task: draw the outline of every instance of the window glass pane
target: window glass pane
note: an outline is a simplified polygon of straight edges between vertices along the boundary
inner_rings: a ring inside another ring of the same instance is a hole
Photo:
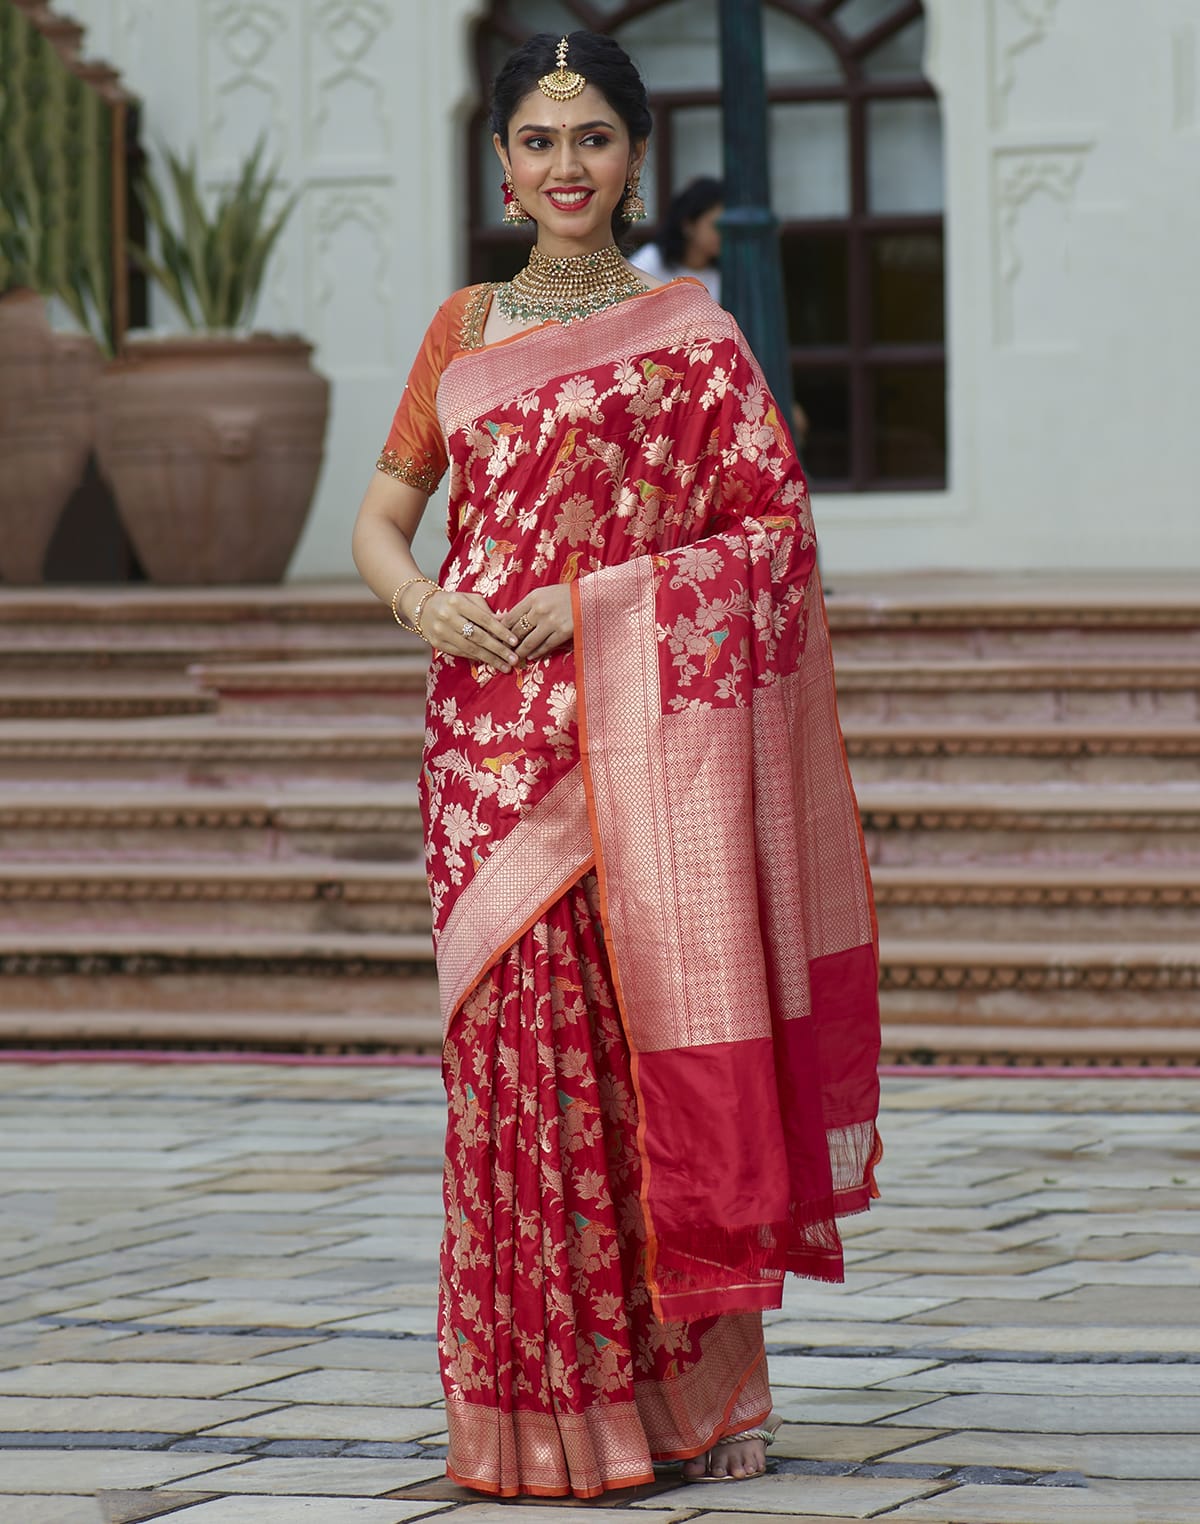
[[[782,241],[785,288],[790,341],[793,346],[838,344],[849,342],[847,243],[845,235],[817,236],[785,233]]]
[[[844,73],[838,54],[823,37],[810,27],[768,6],[763,13],[764,54],[766,78],[770,87],[798,86],[808,84],[837,84],[842,82]]]
[[[641,72],[649,90],[718,89],[721,82],[717,0],[669,0],[668,4],[649,11],[618,28],[615,34],[618,40],[632,55]]]
[[[796,401],[808,418],[808,431],[800,452],[805,469],[815,481],[844,482],[850,479],[850,389],[848,372],[839,370],[820,370],[795,367],[793,376]]]
[[[675,110],[671,115],[672,127],[672,194],[700,175],[722,178],[723,160],[722,129],[722,113],[719,107],[689,107]]]
[[[869,248],[872,302],[872,339],[879,343],[941,343],[944,338],[944,297],[943,240],[941,232],[877,236],[871,240]]]
[[[848,34],[855,37],[867,32],[902,8],[908,0],[848,0],[836,11],[834,19],[841,29]]]
[[[863,71],[868,78],[922,77],[925,43],[925,19],[919,17],[868,54],[863,61]]]
[[[946,444],[945,371],[943,366],[880,369],[873,378],[873,413],[875,436],[875,476],[899,481],[945,477]]]
[[[867,108],[868,154],[868,206],[875,214],[941,213],[944,202],[940,113],[937,102],[931,99],[869,101]]]
[[[847,106],[840,102],[818,102],[798,104],[775,104],[770,107],[771,192],[774,209],[782,221],[847,216],[850,202]]]

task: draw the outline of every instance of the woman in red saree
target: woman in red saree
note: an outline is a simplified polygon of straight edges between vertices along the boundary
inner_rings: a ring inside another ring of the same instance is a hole
[[[770,1406],[761,1311],[780,1306],[784,1273],[842,1279],[837,1215],[867,1208],[877,1156],[877,944],[870,887],[839,726],[806,483],[778,410],[736,325],[691,279],[659,284],[630,270],[612,244],[615,220],[632,205],[650,123],[640,78],[613,41],[582,33],[529,42],[497,78],[494,121],[512,212],[537,221],[538,247],[522,277],[452,295],[431,324],[355,527],[355,555],[368,583],[432,645],[421,794],[445,1030],[443,1068],[449,1107],[439,1321],[452,1479],[490,1494],[589,1496],[651,1480],[654,1462],[683,1460],[685,1476],[728,1479],[762,1472]],[[448,468],[450,552],[436,583],[421,574],[408,547],[426,500]]]

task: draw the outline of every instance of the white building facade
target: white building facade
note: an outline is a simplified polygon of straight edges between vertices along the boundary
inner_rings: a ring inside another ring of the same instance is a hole
[[[940,107],[939,172],[923,174],[945,224],[945,487],[814,493],[828,573],[921,569],[1200,569],[1200,442],[1194,377],[1200,341],[1200,9],[1189,0],[925,0],[920,32],[923,71]],[[143,102],[143,143],[196,152],[209,182],[225,180],[263,129],[290,184],[304,191],[271,273],[257,326],[305,333],[335,387],[326,460],[315,508],[291,569],[293,579],[349,575],[351,523],[424,328],[442,298],[468,278],[472,120],[480,105],[479,24],[494,13],[491,0],[59,0],[88,30],[88,52],[112,61]],[[669,45],[648,30],[635,54],[663,87],[715,45],[715,0],[670,0]],[[774,133],[777,163],[790,152],[802,172],[775,178],[803,198],[839,174],[826,137],[807,136],[797,117],[793,143]],[[567,30],[562,0],[506,0],[505,11],[540,29]],[[720,171],[696,147],[716,136],[697,114],[695,137],[674,148],[680,166]],[[868,26],[903,0],[843,0],[844,17]],[[420,549],[428,568],[439,563],[439,498],[422,529]],[[596,13],[616,12],[622,0],[591,0]],[[929,112],[913,126],[929,143]],[[155,325],[171,326],[171,313],[158,307]]]

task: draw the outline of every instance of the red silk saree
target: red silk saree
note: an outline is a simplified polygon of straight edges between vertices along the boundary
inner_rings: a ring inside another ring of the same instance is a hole
[[[572,583],[575,644],[510,675],[433,654],[421,792],[445,1031],[444,1070],[449,1105],[439,1335],[450,1434],[449,1475],[489,1493],[585,1496],[651,1479],[651,1462],[697,1455],[723,1433],[762,1422],[770,1410],[760,1312],[780,1305],[784,1272],[842,1279],[837,1216],[867,1207],[877,1158],[877,938],[865,856],[840,733],[807,489],[786,428],[737,327],[697,283],[683,279],[568,327],[550,325],[483,348],[488,288],[461,293],[438,312],[379,465],[426,490],[450,467],[450,550],[441,585],[480,593],[500,612],[547,581]]]

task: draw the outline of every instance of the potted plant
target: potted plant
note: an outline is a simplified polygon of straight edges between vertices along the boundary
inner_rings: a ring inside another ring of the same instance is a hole
[[[53,332],[47,316],[44,295],[61,297],[84,327],[98,327],[96,305],[89,299],[93,275],[80,264],[54,289],[46,290],[43,234],[15,178],[0,190],[0,462],[0,578],[9,583],[41,583],[46,553],[63,508],[80,480],[94,442],[94,387],[102,361],[101,349],[89,335]]]
[[[137,187],[156,250],[134,249],[133,256],[180,313],[187,333],[129,335],[98,381],[97,458],[112,487],[123,522],[148,577],[161,584],[274,582],[282,578],[307,518],[320,466],[328,412],[329,384],[311,365],[311,346],[299,337],[250,331],[268,261],[297,198],[290,198],[272,215],[267,208],[278,183],[275,169],[264,169],[261,140],[242,165],[237,181],[205,207],[195,160],[166,155],[175,213],[153,175],[147,172]]]

